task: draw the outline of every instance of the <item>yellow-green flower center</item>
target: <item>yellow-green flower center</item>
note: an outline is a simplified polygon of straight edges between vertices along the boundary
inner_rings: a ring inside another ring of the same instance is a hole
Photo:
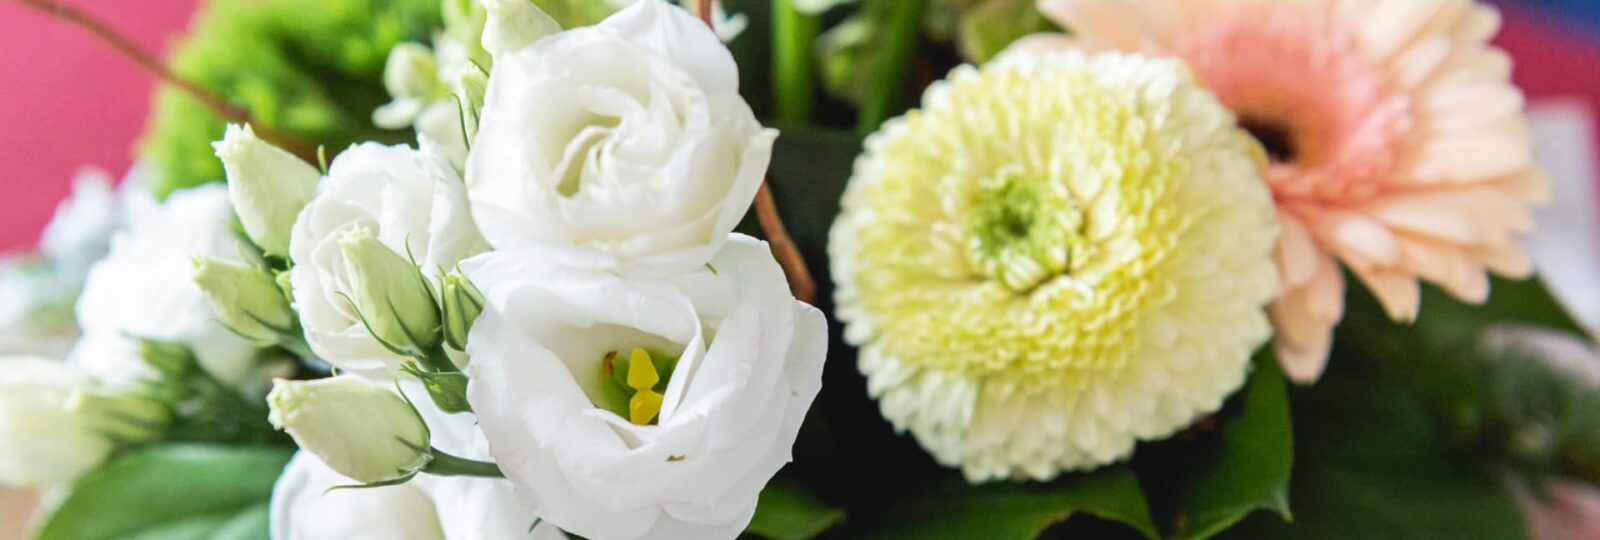
[[[600,367],[604,376],[612,382],[610,389],[625,399],[625,410],[613,410],[636,425],[650,425],[656,422],[664,401],[663,394],[679,357],[635,347],[626,356],[617,351],[610,351],[603,357]],[[623,400],[605,400],[610,402]]]
[[[1007,175],[980,191],[966,220],[968,241],[967,258],[974,271],[1000,282],[1014,291],[1026,291],[1046,280],[1067,271],[1074,260],[1079,259],[1087,245],[1081,233],[1082,213],[1074,199],[1057,184],[1030,182],[1021,176]]]

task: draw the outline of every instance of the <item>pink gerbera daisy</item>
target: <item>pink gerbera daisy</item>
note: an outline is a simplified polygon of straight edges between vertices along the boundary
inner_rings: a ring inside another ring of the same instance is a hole
[[[1317,380],[1325,366],[1333,328],[1342,316],[1344,287],[1340,263],[1371,289],[1393,320],[1412,321],[1419,310],[1419,277],[1467,302],[1479,303],[1488,296],[1487,270],[1512,277],[1530,273],[1530,262],[1514,236],[1531,228],[1531,206],[1547,198],[1546,180],[1532,162],[1530,138],[1522,116],[1523,95],[1508,83],[1510,60],[1486,41],[1499,29],[1498,12],[1473,0],[1040,0],[1040,9],[1075,34],[1030,37],[1017,47],[1111,49],[1180,56],[1237,116],[1272,158],[1266,174],[1284,228],[1276,252],[1281,278],[1280,295],[1271,308],[1280,362],[1290,377],[1303,383]]]

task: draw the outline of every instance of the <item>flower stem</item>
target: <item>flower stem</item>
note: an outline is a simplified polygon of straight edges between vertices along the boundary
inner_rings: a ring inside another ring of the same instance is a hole
[[[789,236],[776,207],[775,200],[767,183],[763,181],[754,201],[758,219],[764,233],[788,279],[792,293],[796,299],[809,304],[815,304],[815,282],[804,259],[796,245]]]
[[[807,123],[811,118],[814,87],[810,49],[820,30],[820,22],[816,16],[804,13],[795,8],[793,0],[774,0],[772,7],[773,27],[773,92],[777,120],[784,125],[795,125]]]
[[[261,137],[311,163],[316,163],[316,150],[300,139],[266,125],[253,122],[248,110],[234,104],[205,88],[174,73],[157,57],[141,48],[129,38],[118,31],[105,22],[74,7],[52,0],[18,0],[19,3],[89,32],[158,79],[173,86],[198,101],[213,113],[231,122],[251,125]]]
[[[417,358],[421,361],[433,371],[438,372],[456,372],[460,370],[449,357],[442,346],[437,346]]]
[[[874,79],[858,116],[858,130],[863,133],[869,133],[876,130],[880,124],[896,113],[903,104],[907,74],[917,43],[926,0],[898,0],[889,3],[889,16],[882,55],[873,72]]]
[[[504,474],[496,463],[472,460],[451,455],[436,448],[431,448],[432,459],[423,469],[424,473],[440,476],[466,476],[503,478]]]
[[[788,234],[767,183],[764,179],[754,201],[754,207],[764,233],[788,279],[792,293],[797,299],[808,304],[813,304],[815,300],[815,282],[798,248]],[[698,14],[708,27],[714,27],[711,17],[712,0],[697,0]],[[924,0],[907,0],[920,3]]]

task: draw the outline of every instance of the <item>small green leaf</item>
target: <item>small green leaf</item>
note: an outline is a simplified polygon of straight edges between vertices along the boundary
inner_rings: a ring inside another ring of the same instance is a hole
[[[754,517],[745,532],[774,540],[804,540],[815,537],[844,520],[846,514],[839,509],[830,507],[818,500],[804,488],[786,477],[777,477],[762,490]]]
[[[1141,449],[1140,471],[1152,494],[1152,504],[1169,538],[1207,538],[1221,532],[1256,510],[1270,510],[1286,520],[1291,519],[1288,496],[1293,458],[1293,438],[1285,380],[1269,347],[1255,358],[1254,370],[1243,389],[1234,396],[1222,412],[1206,422],[1215,424],[1215,431],[1186,434],[1148,449]]]
[[[873,524],[862,537],[877,539],[921,539],[925,538],[1019,540],[1033,539],[1045,530],[1079,512],[1128,525],[1149,538],[1156,538],[1156,531],[1137,478],[1127,466],[1118,465],[1083,474],[1074,474],[1050,483],[1023,483],[1009,482],[971,486],[953,473],[927,487],[910,491]]]
[[[266,508],[273,486],[292,453],[287,449],[268,447],[232,447],[201,445],[168,445],[132,452],[81,479],[38,531],[39,540],[84,540],[138,538],[182,539],[187,538],[226,539],[266,538]]]

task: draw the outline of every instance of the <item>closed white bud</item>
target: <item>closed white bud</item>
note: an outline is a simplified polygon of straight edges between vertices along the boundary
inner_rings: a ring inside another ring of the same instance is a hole
[[[493,55],[497,56],[519,50],[542,38],[561,31],[560,25],[552,18],[529,0],[483,0],[488,17],[482,36],[482,47]]]
[[[436,98],[442,91],[438,79],[438,65],[432,52],[428,47],[415,43],[407,42],[395,45],[390,51],[383,75],[384,84],[390,95],[396,98],[406,97],[426,100]]]
[[[338,239],[350,285],[349,297],[373,337],[397,353],[415,356],[423,355],[439,346],[442,340],[440,312],[427,279],[413,263],[378,240],[370,229],[356,227]]]
[[[88,384],[88,378],[68,364],[36,357],[0,357],[0,485],[27,487],[44,486],[72,481],[102,463],[114,448],[113,441],[100,433],[90,417],[70,407],[74,393]]]
[[[315,455],[335,471],[354,480],[369,484],[402,479],[419,470],[431,460],[428,429],[416,410],[394,391],[352,376],[337,376],[311,381],[276,380],[268,399],[270,409],[269,420],[275,427],[288,433],[302,449]]]
[[[239,335],[258,344],[273,344],[295,330],[295,315],[277,282],[262,269],[245,264],[206,257],[193,258],[194,271],[193,279],[210,300],[222,323]]]
[[[215,153],[222,161],[227,178],[229,198],[248,236],[269,255],[286,256],[292,227],[300,212],[315,195],[321,175],[317,169],[292,154],[257,137],[248,125],[231,124],[227,127],[223,140],[214,144]]]

